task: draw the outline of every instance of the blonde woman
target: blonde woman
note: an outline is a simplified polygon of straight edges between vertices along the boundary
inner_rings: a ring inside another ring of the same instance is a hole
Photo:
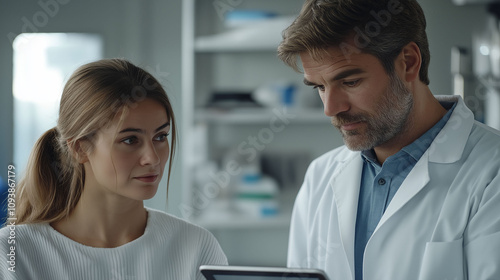
[[[143,200],[151,198],[155,195],[167,161],[169,180],[174,153],[176,134],[173,110],[164,90],[155,78],[145,71],[126,61],[117,59],[109,59],[90,63],[81,67],[71,76],[64,89],[60,105],[59,119],[56,127],[46,132],[37,142],[30,157],[25,176],[17,187],[15,215],[17,219],[15,227],[7,226],[0,230],[1,265],[0,278],[7,279],[204,279],[197,268],[203,264],[227,264],[227,260],[217,241],[208,231],[162,212],[144,207]],[[171,133],[171,145],[166,137]]]

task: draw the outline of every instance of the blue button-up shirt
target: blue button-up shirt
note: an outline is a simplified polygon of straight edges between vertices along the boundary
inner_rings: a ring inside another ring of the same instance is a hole
[[[382,216],[390,202],[406,177],[430,145],[434,139],[448,121],[455,106],[455,103],[441,103],[448,111],[443,118],[424,134],[412,143],[405,147],[395,154],[387,158],[382,166],[378,161],[376,155],[373,149],[364,151],[361,153],[363,160],[363,167],[359,198],[356,224],[355,243],[355,280],[362,280],[363,258],[365,248],[368,241],[375,230]]]

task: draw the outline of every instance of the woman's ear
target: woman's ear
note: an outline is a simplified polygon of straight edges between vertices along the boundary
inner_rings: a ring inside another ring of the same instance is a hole
[[[419,80],[419,76],[422,60],[420,49],[415,42],[411,42],[405,46],[402,50],[400,55],[401,57],[401,65],[403,68],[404,73],[403,74],[407,82],[413,82]]]
[[[88,148],[89,143],[85,140],[77,140],[73,142],[74,141],[67,140],[67,145],[72,155],[78,162],[78,163],[82,164],[88,161],[88,156],[89,146]]]

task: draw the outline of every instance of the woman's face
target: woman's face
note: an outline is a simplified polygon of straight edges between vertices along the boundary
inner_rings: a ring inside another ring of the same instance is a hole
[[[93,147],[86,159],[85,165],[85,190],[103,192],[102,194],[116,195],[135,200],[143,200],[151,198],[155,195],[169,155],[169,145],[167,137],[170,129],[170,125],[165,108],[159,103],[151,99],[145,99],[129,107],[128,112],[123,116],[123,120],[120,124],[120,114],[112,121],[111,125],[103,128],[97,133],[93,143]]]

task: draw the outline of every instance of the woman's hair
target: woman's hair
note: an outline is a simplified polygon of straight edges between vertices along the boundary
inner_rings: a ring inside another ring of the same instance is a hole
[[[419,76],[422,82],[429,85],[428,71],[430,55],[426,30],[426,20],[422,9],[416,0],[307,0],[299,15],[291,25],[283,31],[283,39],[278,48],[278,57],[298,72],[297,57],[300,53],[306,52],[316,59],[321,59],[327,49],[331,47],[340,47],[347,59],[351,54],[363,52],[373,55],[379,59],[388,74],[394,72],[394,61],[404,46],[414,41],[420,49],[422,60]]]
[[[126,111],[128,107],[132,108],[147,98],[157,101],[164,106],[170,123],[172,137],[169,162],[167,187],[169,183],[176,142],[176,135],[174,114],[170,101],[161,85],[151,74],[127,61],[120,59],[104,59],[81,66],[75,71],[69,79],[65,86],[61,97],[58,122],[56,126],[42,135],[35,145],[30,156],[23,179],[18,183],[16,212],[17,224],[26,223],[51,222],[59,220],[69,215],[78,202],[82,193],[85,179],[84,165],[78,162],[75,144],[79,141],[86,141],[92,145],[92,140],[98,130],[108,125],[119,114]]]

